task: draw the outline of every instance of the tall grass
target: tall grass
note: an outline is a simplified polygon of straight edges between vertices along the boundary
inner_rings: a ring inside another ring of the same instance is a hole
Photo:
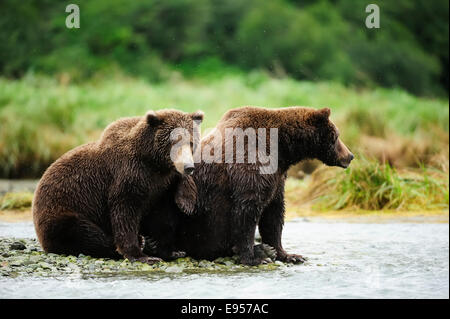
[[[383,209],[404,210],[440,209],[449,209],[449,180],[447,174],[433,169],[410,170],[401,172],[387,164],[382,164],[376,161],[359,158],[347,170],[343,170],[323,168],[313,173],[308,196],[314,198],[315,208],[336,210],[349,209],[379,210]]]
[[[125,77],[121,75],[96,77],[84,83],[70,83],[65,77],[51,78],[30,74],[20,80],[10,80],[0,77],[0,177],[38,177],[48,165],[66,151],[85,142],[95,140],[110,122],[124,116],[142,115],[150,109],[175,108],[186,111],[204,110],[205,114],[203,129],[213,127],[227,109],[245,105],[254,105],[270,107],[279,107],[295,105],[332,108],[332,119],[339,124],[344,141],[353,148],[361,142],[360,135],[367,134],[388,135],[392,133],[401,136],[413,137],[419,131],[427,133],[437,128],[448,141],[448,100],[439,100],[418,98],[399,90],[357,90],[333,83],[298,82],[288,78],[275,80],[260,72],[237,74],[204,80],[196,78],[187,80],[174,73],[169,81],[155,84],[138,79]]]
[[[25,209],[31,207],[33,198],[33,193],[27,192],[18,192],[16,193],[7,193],[2,196],[0,196],[0,210],[10,210]]]

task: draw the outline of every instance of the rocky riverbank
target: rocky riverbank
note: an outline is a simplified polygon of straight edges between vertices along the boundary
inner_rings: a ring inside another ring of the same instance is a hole
[[[271,270],[289,266],[278,261],[271,263],[252,267],[236,263],[238,257],[219,258],[213,261],[200,260],[200,261],[189,258],[180,258],[174,261],[168,262],[162,262],[151,265],[138,262],[131,262],[127,260],[114,260],[103,258],[94,258],[80,254],[79,256],[68,256],[42,252],[38,242],[34,239],[6,238],[0,238],[0,276],[7,277],[27,276],[50,277],[59,277],[79,275],[125,275],[129,274],[138,275],[143,275],[155,272],[173,273],[218,272],[230,272],[260,270]]]

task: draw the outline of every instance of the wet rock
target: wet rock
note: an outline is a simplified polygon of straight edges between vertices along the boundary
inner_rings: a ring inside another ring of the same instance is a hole
[[[226,263],[230,264],[230,263],[234,264],[234,260],[230,257],[220,257],[216,259],[215,258],[214,262],[219,264],[223,264],[226,265]]]
[[[10,246],[10,249],[13,250],[25,250],[26,248],[26,247],[22,242],[16,241],[17,242],[13,242]]]
[[[11,267],[12,266],[15,267],[22,266],[24,264],[22,259],[17,259],[10,262]]]
[[[154,269],[151,265],[145,264],[144,263],[141,267],[141,271],[152,271]]]
[[[214,265],[214,263],[206,260],[202,260],[198,263],[198,267],[203,268],[213,267]]]
[[[178,273],[183,272],[183,270],[184,268],[179,265],[172,265],[174,266],[170,266],[165,269],[165,272],[172,273]]]
[[[38,265],[39,266],[43,269],[52,269],[51,265],[45,262],[39,262]]]
[[[25,259],[24,259],[22,263],[25,267],[26,266],[34,264],[34,261],[29,258]]]

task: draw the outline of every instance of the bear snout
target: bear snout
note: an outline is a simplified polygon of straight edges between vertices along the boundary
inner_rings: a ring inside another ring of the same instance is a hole
[[[354,159],[354,155],[343,142],[339,139],[338,142],[338,166],[342,167],[343,168],[347,168],[350,164],[353,159]]]
[[[351,162],[354,158],[354,157],[353,153],[349,152],[349,154],[344,158],[340,160],[340,165],[338,166],[341,166],[343,168],[347,168],[349,166]]]
[[[194,170],[194,161],[192,151],[189,144],[185,144],[183,145],[174,147],[171,153],[171,158],[174,164],[176,170],[181,174],[191,175]]]

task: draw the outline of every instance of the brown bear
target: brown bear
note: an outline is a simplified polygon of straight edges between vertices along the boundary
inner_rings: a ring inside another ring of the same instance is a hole
[[[318,159],[327,165],[347,168],[354,156],[339,138],[339,132],[335,125],[329,120],[330,108],[317,109],[297,107],[274,109],[254,107],[245,107],[231,110],[224,115],[213,132],[202,139],[202,159],[192,176],[183,177],[175,197],[163,202],[143,223],[143,234],[155,234],[156,224],[151,219],[171,214],[170,220],[178,219],[180,227],[173,239],[176,243],[171,243],[167,236],[152,237],[157,245],[176,248],[195,258],[210,259],[238,254],[242,263],[252,265],[264,263],[264,257],[254,253],[255,229],[258,225],[263,243],[275,248],[278,260],[294,263],[304,262],[303,256],[288,253],[283,249],[281,238],[284,221],[284,185],[288,168],[304,159]],[[270,128],[276,129],[274,135],[278,148],[271,155],[274,161],[268,162],[263,155],[269,153]],[[227,129],[240,129],[245,138],[239,142],[235,135],[227,135]],[[227,160],[227,145],[233,145],[233,158]],[[257,161],[249,150],[256,147]],[[215,152],[217,160],[211,163],[210,156],[214,156]],[[239,147],[243,140],[245,148]]]
[[[161,260],[144,255],[142,245],[139,229],[141,220],[146,213],[151,214],[153,208],[172,184],[177,182],[182,174],[191,174],[194,168],[192,153],[193,141],[199,130],[198,124],[203,120],[203,112],[197,112],[190,114],[174,110],[149,111],[145,116],[118,119],[106,128],[98,141],[79,146],[63,155],[47,169],[38,185],[33,202],[33,216],[36,233],[43,249],[47,252],[75,255],[83,254],[95,257],[124,258],[150,263]],[[183,145],[178,145],[178,151],[172,154],[174,144],[180,144],[179,140],[172,138],[171,133],[178,128],[185,129],[189,134]]]

